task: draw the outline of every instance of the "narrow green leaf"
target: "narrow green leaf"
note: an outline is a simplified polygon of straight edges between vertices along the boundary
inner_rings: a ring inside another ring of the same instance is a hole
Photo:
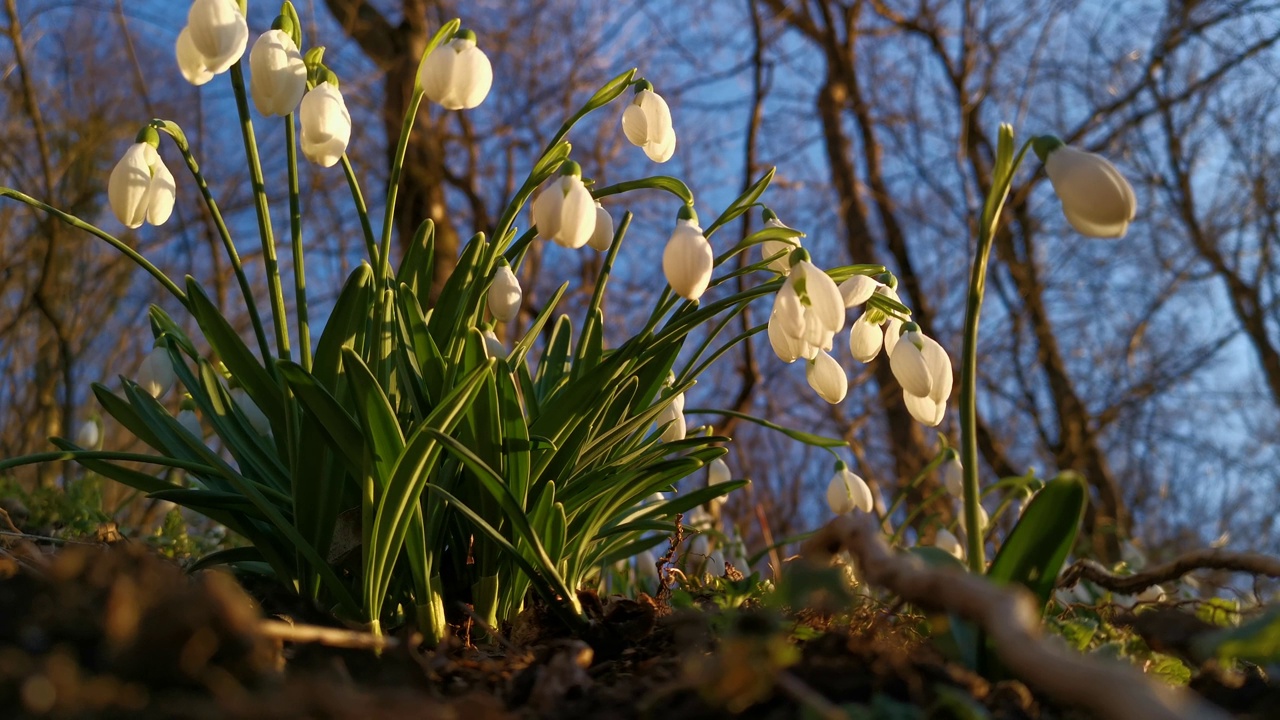
[[[1042,608],[1048,603],[1059,573],[1075,542],[1088,498],[1087,486],[1077,474],[1066,472],[1049,481],[1032,500],[998,552],[988,571],[987,577],[998,584],[1016,582],[1025,585],[1038,597]]]

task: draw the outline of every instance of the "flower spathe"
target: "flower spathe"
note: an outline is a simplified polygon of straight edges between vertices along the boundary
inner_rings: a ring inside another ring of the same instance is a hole
[[[1064,215],[1073,228],[1083,235],[1100,238],[1119,238],[1124,236],[1136,213],[1136,199],[1131,185],[1111,162],[1101,156],[1066,145],[1055,137],[1039,137],[1033,140],[1033,148],[1044,164],[1046,174],[1061,202]]]
[[[241,59],[248,42],[248,25],[235,0],[195,0],[189,8],[186,27],[179,34],[175,51],[180,70],[186,79],[194,85],[202,85],[218,74],[224,72]]]
[[[599,201],[595,201],[596,220],[594,228],[588,242],[588,246],[595,250],[603,252],[608,250],[613,240],[614,228],[612,217]]]
[[[588,243],[594,231],[597,217],[594,200],[582,181],[580,166],[575,162],[569,161],[564,163],[560,177],[555,180],[535,198],[532,208],[533,220],[540,238],[553,241],[566,248],[577,249]]]
[[[504,258],[495,272],[495,277],[489,288],[487,296],[487,305],[494,318],[501,322],[508,322],[514,318],[519,308],[522,296],[522,290],[518,279]]]
[[[108,183],[108,202],[116,218],[128,228],[139,228],[145,221],[153,225],[161,225],[170,217],[176,198],[176,184],[174,178],[161,159],[155,146],[150,142],[136,142],[128,149],[112,171]]]
[[[457,32],[452,39],[432,50],[421,63],[418,79],[424,93],[430,99],[448,110],[474,109],[483,102],[491,89],[493,78],[492,65],[486,54],[477,47],[475,32],[465,29]]]
[[[823,351],[819,351],[814,359],[808,360],[806,364],[806,378],[809,384],[821,398],[831,404],[838,404],[845,398],[848,388],[848,381],[846,373],[837,361],[829,354]]]
[[[300,143],[303,154],[310,161],[322,167],[333,167],[346,152],[352,129],[351,118],[340,90],[334,84],[325,81],[306,93],[301,102],[299,113],[301,132]]]
[[[670,286],[677,295],[691,301],[698,300],[709,285],[714,265],[714,253],[701,228],[697,223],[697,218],[690,207],[683,208],[674,230],[665,247],[663,255],[663,272]]]
[[[866,482],[858,475],[849,470],[843,463],[838,462],[833,476],[829,482],[827,490],[827,499],[830,509],[837,515],[847,514],[856,509],[869,513],[873,510],[873,501],[870,489]]]
[[[813,360],[821,350],[831,350],[835,333],[842,329],[845,318],[845,308],[838,288],[828,275],[809,261],[807,252],[802,249],[793,252],[790,273],[775,297],[770,323],[772,332],[776,332],[790,344],[800,350],[798,356]],[[791,362],[780,353],[780,359]],[[777,323],[776,331],[772,326]]]
[[[254,104],[258,111],[265,116],[285,116],[293,112],[298,106],[306,92],[307,70],[300,51],[289,34],[279,29],[271,29],[259,36],[250,52],[250,89]]]
[[[676,144],[676,134],[673,128],[670,110],[665,100],[652,89],[652,85],[644,80],[640,80],[634,98],[624,111],[622,121],[624,133],[631,143],[642,148],[648,157],[655,162],[662,163],[670,159],[674,152]]]

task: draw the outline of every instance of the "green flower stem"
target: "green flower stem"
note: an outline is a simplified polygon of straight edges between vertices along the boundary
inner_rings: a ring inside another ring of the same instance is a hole
[[[167,121],[157,123],[153,121],[152,126],[170,136],[182,155],[200,191],[221,238],[239,285],[262,356],[264,364],[270,363],[270,348],[256,303],[236,247],[224,219],[200,168],[180,127]]]
[[[909,527],[911,527],[915,521],[924,511],[927,508],[937,501],[943,498],[946,494],[946,490],[941,488],[936,490],[915,507],[912,510],[894,532],[889,541],[891,547],[897,546],[901,541],[903,532]]]
[[[297,157],[296,132],[294,115],[290,113],[285,120],[289,193],[290,221],[295,288],[295,301],[299,335],[298,339],[301,365],[304,370],[310,372],[312,365],[311,339],[309,325],[304,256],[302,237],[302,224]]]
[[[421,87],[416,85],[404,118],[389,176],[381,241],[378,256],[378,279],[383,282],[390,277],[390,244],[394,223],[394,214],[403,165],[409,139],[424,93]]]
[[[897,495],[886,511],[882,520],[886,520],[892,517],[908,496],[908,491],[916,487],[930,474],[936,471],[945,458],[945,450],[935,455],[925,467],[921,469],[905,488]]]
[[[65,212],[11,188],[0,186],[0,197],[8,197],[45,212],[66,224],[89,233],[103,240],[131,259],[134,263],[150,274],[166,289],[186,307],[189,307],[187,296],[171,279],[140,254],[122,241],[97,227]]]
[[[356,175],[348,157],[345,153],[341,158],[342,167],[348,183],[361,225],[365,242],[370,265],[375,267],[378,261],[376,241],[365,201]]]
[[[991,250],[1002,210],[1010,190],[1014,173],[1030,147],[1030,142],[1024,143],[1016,158],[1012,156],[1012,131],[1005,125],[1002,130],[992,187],[986,201],[980,226],[976,257],[972,266],[965,320],[960,396],[961,454],[963,472],[965,527],[977,528],[980,522],[976,403],[977,344],[981,307],[985,291],[986,275]],[[981,532],[966,533],[967,557],[970,570],[978,575],[985,572],[985,549]]]
[[[233,65],[230,72],[232,85],[235,94],[247,159],[249,163],[271,305],[277,345],[277,354],[282,359],[291,359],[289,337],[282,286],[280,279],[264,179],[249,111],[242,66],[243,60]],[[267,372],[276,373],[274,362],[266,361]]]

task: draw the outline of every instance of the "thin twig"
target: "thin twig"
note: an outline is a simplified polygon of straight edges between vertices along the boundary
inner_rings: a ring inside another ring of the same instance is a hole
[[[849,715],[794,675],[784,670],[779,672],[775,678],[775,685],[792,698],[823,720],[849,720]]]
[[[269,638],[296,643],[311,643],[340,648],[370,650],[381,650],[397,647],[400,641],[397,637],[377,635],[366,632],[312,625],[294,624],[279,620],[265,619],[260,622],[259,628],[263,635]]]
[[[992,642],[1001,662],[1016,676],[1058,702],[1087,710],[1089,716],[1106,720],[1225,720],[1225,713],[1185,689],[1163,685],[1127,664],[1080,655],[1043,639],[1039,611],[1030,592],[1019,586],[998,587],[979,576],[950,567],[929,568],[913,557],[893,552],[885,543],[872,516],[840,516],[818,530],[802,549],[804,557],[824,564],[843,548],[852,553],[865,581],[888,590],[918,607],[951,613],[979,625]]]
[[[1107,590],[1127,594],[1137,593],[1158,584],[1179,579],[1192,572],[1203,569],[1223,570],[1276,578],[1280,578],[1280,559],[1256,553],[1242,553],[1213,549],[1203,549],[1188,553],[1171,561],[1131,575],[1116,575],[1094,560],[1079,560],[1067,568],[1062,574],[1057,584],[1058,588],[1070,588],[1081,580],[1087,580]]]

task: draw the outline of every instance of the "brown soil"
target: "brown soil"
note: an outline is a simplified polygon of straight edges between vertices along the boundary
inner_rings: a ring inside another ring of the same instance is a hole
[[[557,637],[534,611],[508,633],[513,640],[474,645],[459,640],[431,651],[403,643],[382,653],[278,643],[259,632],[260,607],[227,573],[203,572],[191,576],[136,543],[120,542],[105,547],[69,546],[54,552],[24,542],[0,549],[0,718],[459,718],[467,720],[498,718],[819,718],[825,707],[859,705],[873,710],[864,717],[967,717],[964,706],[981,706],[994,718],[1071,718],[1075,715],[1047,706],[1016,681],[994,684],[944,661],[916,632],[920,619],[882,608],[865,610],[850,623],[829,627],[821,617],[805,616],[782,628],[776,616],[761,612],[670,611],[644,599],[587,602],[598,622],[592,638]],[[1212,686],[1203,692],[1226,706],[1241,700],[1241,690]],[[796,623],[810,629],[808,641],[793,640]],[[906,705],[927,713],[898,715]]]

